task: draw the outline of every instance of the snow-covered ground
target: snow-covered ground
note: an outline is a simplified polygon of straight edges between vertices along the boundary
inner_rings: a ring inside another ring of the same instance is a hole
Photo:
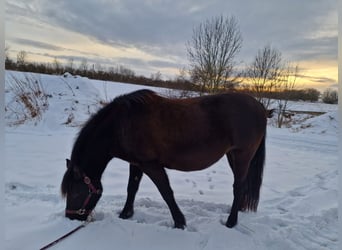
[[[326,114],[309,119],[294,129],[268,127],[266,166],[260,201],[257,213],[239,213],[239,222],[235,228],[229,229],[224,226],[232,201],[232,174],[225,157],[204,171],[186,173],[168,170],[171,184],[177,201],[187,220],[187,226],[185,230],[174,229],[170,213],[156,188],[148,178],[144,177],[136,201],[134,218],[127,220],[118,219],[118,213],[124,205],[128,175],[128,164],[118,159],[112,159],[103,176],[104,193],[96,208],[95,220],[68,238],[55,245],[51,249],[216,249],[338,249],[338,194],[337,181],[338,177],[337,106],[300,102],[290,104],[298,110],[327,112]],[[39,121],[28,121],[23,125],[6,127],[5,211],[6,233],[6,241],[0,246],[6,249],[38,249],[78,226],[80,222],[70,220],[64,217],[65,202],[60,195],[60,183],[65,170],[65,158],[69,157],[75,137],[80,125],[88,118],[90,114],[98,109],[101,101],[107,101],[118,95],[142,88],[142,86],[89,80],[81,77],[64,76],[32,75],[39,78],[46,92],[50,95],[48,108]],[[6,102],[8,106],[13,99],[9,86],[12,74],[19,79],[24,77],[22,73],[6,71]],[[7,113],[7,123],[13,123],[15,117]],[[166,93],[164,89],[150,88],[162,93]]]

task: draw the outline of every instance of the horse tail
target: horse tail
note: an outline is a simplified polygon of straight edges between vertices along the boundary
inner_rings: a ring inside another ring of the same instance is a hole
[[[242,198],[242,203],[241,210],[245,210],[256,211],[258,206],[259,200],[260,190],[262,182],[264,165],[265,161],[265,136],[264,136],[254,156],[251,161],[245,182],[245,187],[244,194]]]

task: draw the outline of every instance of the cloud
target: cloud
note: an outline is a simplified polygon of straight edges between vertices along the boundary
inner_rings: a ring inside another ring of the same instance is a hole
[[[75,0],[71,1],[67,0],[52,1],[44,0],[8,0],[6,6],[6,14],[11,21],[20,20],[25,21],[34,19],[37,23],[50,25],[81,34],[97,42],[114,47],[129,48],[133,47],[164,59],[160,66],[171,67],[173,63],[181,63],[186,61],[186,53],[185,44],[191,37],[193,28],[201,22],[208,18],[219,15],[229,16],[234,15],[239,23],[243,38],[242,49],[236,60],[248,62],[253,59],[259,49],[268,44],[280,49],[284,56],[292,60],[309,60],[324,57],[334,59],[337,54],[337,13],[335,0],[320,1],[316,0],[289,0],[285,1],[263,0],[258,1],[252,0],[228,0],[193,0],[185,1],[163,0],[159,1],[155,0],[142,1],[128,0]],[[33,46],[39,46],[56,50],[59,46],[45,44],[41,41],[29,42]],[[158,62],[149,61],[144,64],[153,67],[158,66]],[[116,58],[124,61],[128,59]],[[144,62],[142,57],[140,63]]]
[[[308,38],[303,38],[300,40],[298,40],[289,45],[287,49],[294,60],[304,61],[313,60],[326,60],[337,61],[338,50],[337,46],[338,42],[338,36],[332,36],[330,37]]]
[[[55,1],[43,6],[40,14],[44,17],[46,21],[89,36],[109,44],[114,44],[142,46],[147,44],[152,45],[179,41],[179,35],[184,33],[184,26],[181,30],[180,22],[182,19],[185,26],[189,25],[187,19],[186,10],[179,9],[178,4],[173,1],[153,1],[153,4],[146,4],[146,1],[134,1],[130,0],[122,1],[76,1]]]
[[[323,77],[317,76],[319,77],[314,76],[300,75],[297,76],[304,79],[307,79],[314,82],[319,83],[330,83],[335,84],[336,82],[336,80],[332,78],[327,77]]]
[[[64,48],[50,44],[38,41],[27,39],[19,38],[15,38],[11,40],[18,44],[26,45],[41,49],[44,49],[56,51],[60,51],[64,50]]]

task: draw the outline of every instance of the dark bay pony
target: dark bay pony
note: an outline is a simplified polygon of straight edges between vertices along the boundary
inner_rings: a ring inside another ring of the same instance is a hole
[[[141,90],[117,97],[109,104],[103,108],[89,120],[81,130],[74,144],[70,160],[67,160],[67,169],[62,182],[61,191],[66,200],[65,216],[71,219],[85,220],[94,208],[102,193],[101,177],[108,163],[114,156],[130,163],[126,203],[119,217],[125,219],[132,217],[134,212],[133,207],[136,194],[143,174],[147,175],[155,184],[170,209],[176,228],[182,228],[186,227],[186,221],[176,202],[166,173],[165,168],[187,171],[195,171],[207,168],[226,155],[234,175],[233,193],[234,197],[233,202],[226,226],[231,228],[237,224],[238,210],[247,210],[256,211],[258,205],[265,155],[265,141],[267,118],[269,114],[261,104],[249,95],[238,93],[229,93],[185,99],[170,99],[162,97],[149,90]]]

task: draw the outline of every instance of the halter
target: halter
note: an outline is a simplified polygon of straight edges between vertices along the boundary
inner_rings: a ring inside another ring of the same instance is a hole
[[[82,215],[86,215],[88,216],[92,211],[92,209],[90,210],[85,209],[91,199],[92,195],[94,195],[101,196],[102,192],[102,189],[96,189],[94,185],[92,184],[91,179],[84,174],[83,175],[83,182],[87,185],[89,189],[89,193],[82,206],[80,209],[74,210],[66,209],[65,212],[67,214],[76,214],[82,216]]]

